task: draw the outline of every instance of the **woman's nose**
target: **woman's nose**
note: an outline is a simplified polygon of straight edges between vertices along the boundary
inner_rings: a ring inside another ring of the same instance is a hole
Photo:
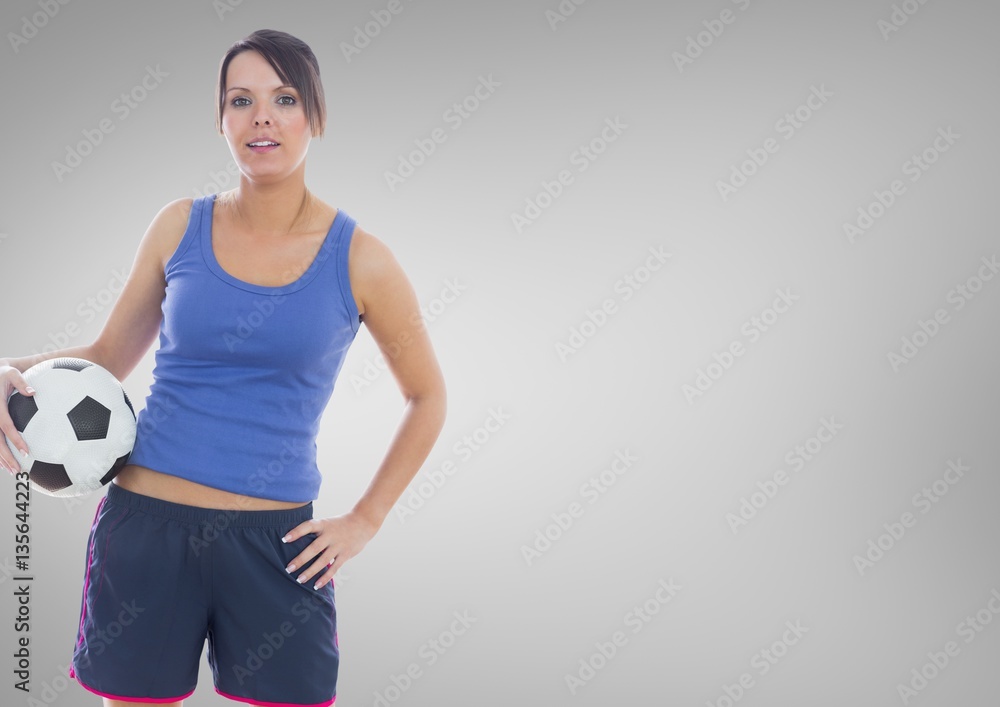
[[[255,124],[260,125],[261,123],[269,125],[271,123],[270,116],[270,107],[265,103],[259,103],[255,117]]]

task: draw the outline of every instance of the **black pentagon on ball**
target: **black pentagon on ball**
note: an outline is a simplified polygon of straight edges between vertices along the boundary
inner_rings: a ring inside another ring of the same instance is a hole
[[[118,458],[114,463],[109,471],[101,478],[100,482],[102,486],[107,485],[120,471],[125,465],[131,455],[131,451]]]
[[[8,412],[18,432],[23,433],[31,419],[38,411],[37,405],[33,396],[26,396],[16,392],[8,399]]]
[[[67,413],[67,417],[71,424],[78,440],[82,441],[89,440],[101,440],[107,437],[110,423],[111,411],[98,401],[88,396]]]
[[[129,409],[132,413],[135,419],[135,412],[131,402],[127,394],[123,388],[122,390],[124,400]]]
[[[54,361],[51,366],[52,369],[64,369],[76,371],[80,371],[93,365],[92,363],[82,359],[74,358],[59,358]]]
[[[29,472],[29,477],[34,483],[50,492],[58,491],[69,487],[72,483],[64,466],[60,464],[55,464],[39,461],[35,461]]]

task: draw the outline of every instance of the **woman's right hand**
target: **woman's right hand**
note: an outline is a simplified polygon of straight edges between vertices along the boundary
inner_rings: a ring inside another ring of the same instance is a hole
[[[20,472],[21,468],[20,462],[15,458],[7,444],[7,438],[19,449],[27,451],[28,447],[26,442],[15,427],[8,411],[7,400],[15,390],[24,395],[33,395],[35,391],[28,386],[20,371],[10,365],[0,364],[0,392],[3,396],[0,400],[0,437],[4,438],[0,448],[0,464],[6,467],[11,474]]]

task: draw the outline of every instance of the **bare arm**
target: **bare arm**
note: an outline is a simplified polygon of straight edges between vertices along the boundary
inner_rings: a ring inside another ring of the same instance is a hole
[[[80,358],[98,363],[93,359],[92,348],[92,344],[69,348],[63,349],[52,352],[30,356],[6,359],[0,359],[0,369],[4,366],[10,366],[22,373],[38,363],[54,358],[66,357]]]
[[[53,358],[76,357],[91,361],[105,368],[121,381],[127,377],[146,353],[157,335],[162,315],[160,308],[165,291],[164,265],[176,248],[185,231],[192,199],[186,198],[170,202],[155,216],[140,243],[129,276],[100,333],[93,343],[24,357],[0,359],[0,430],[19,448],[26,448],[26,444],[14,427],[7,410],[6,401],[14,389],[26,395],[26,384],[21,374],[36,364]],[[0,442],[0,462],[14,461],[6,445]]]
[[[10,365],[22,373],[35,364],[57,357],[80,357],[103,366],[121,381],[127,377],[146,353],[156,337],[162,316],[160,309],[165,290],[164,266],[183,235],[191,205],[191,198],[175,200],[162,208],[154,218],[140,242],[127,280],[100,333],[93,343],[20,358],[0,359],[0,364]]]
[[[388,247],[377,238],[358,228],[352,241],[349,257],[352,284],[363,304],[363,320],[383,354],[406,402],[403,418],[375,475],[353,510],[368,519],[377,530],[427,458],[443,427],[447,409],[445,382],[430,341],[413,287]],[[390,349],[392,342],[399,342]]]
[[[381,527],[388,514],[427,458],[442,429],[446,413],[446,391],[443,377],[428,337],[413,288],[390,250],[374,236],[356,227],[349,250],[348,267],[352,290],[365,323],[383,354],[406,402],[404,415],[385,456],[364,493],[350,512],[335,517],[305,520],[284,536],[283,541],[292,542],[311,532],[317,537],[285,567],[289,571],[301,570],[297,582],[316,581],[312,586],[317,589],[332,579],[341,566],[363,549]]]

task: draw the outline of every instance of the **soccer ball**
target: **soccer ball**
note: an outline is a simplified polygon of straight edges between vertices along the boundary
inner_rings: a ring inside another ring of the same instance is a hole
[[[28,445],[29,456],[23,457],[8,437],[7,443],[33,487],[40,492],[54,497],[74,497],[89,494],[107,485],[125,465],[132,451],[136,435],[136,417],[131,402],[118,380],[103,367],[83,359],[63,357],[43,361],[24,372],[24,379],[36,392],[28,397],[14,390],[7,402],[10,418]]]

